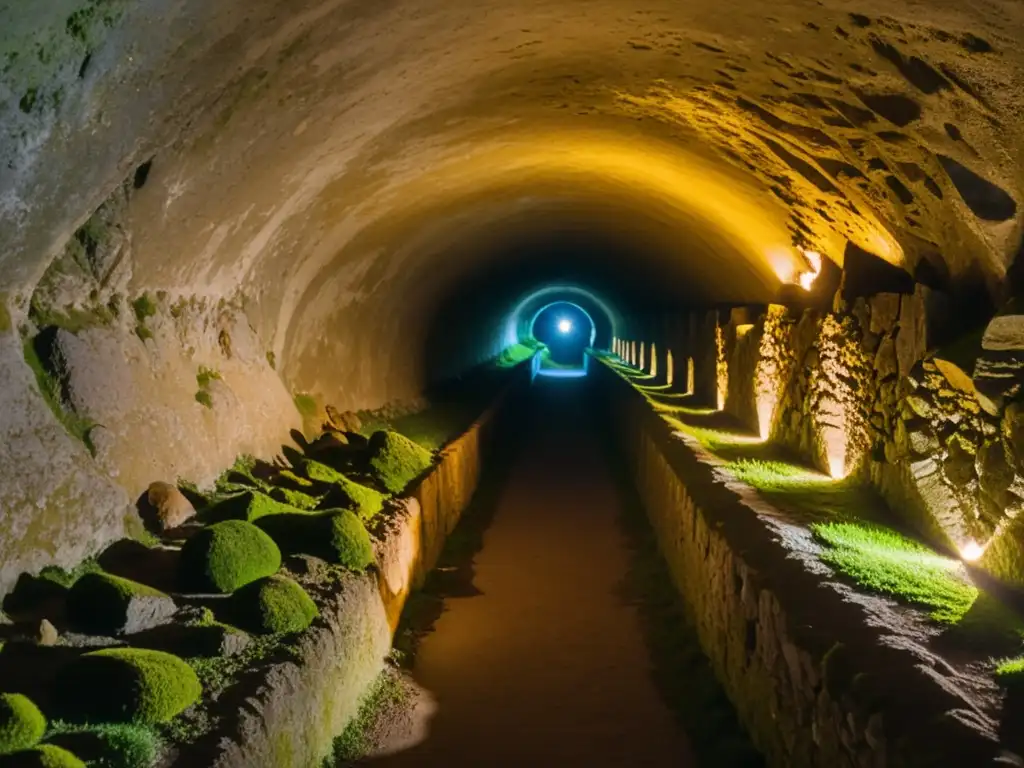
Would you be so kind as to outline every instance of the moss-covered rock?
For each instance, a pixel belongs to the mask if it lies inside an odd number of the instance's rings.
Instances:
[[[179,657],[159,651],[130,648],[112,648],[85,654],[62,670],[58,680],[58,688],[63,714],[72,721],[158,723],[168,721],[193,704],[201,695],[202,689],[194,670]]]
[[[2,761],[2,765],[12,768],[86,768],[86,763],[71,752],[61,747],[50,744],[44,744],[37,747],[10,755],[6,760]]]
[[[77,580],[69,592],[67,602],[68,616],[77,628],[97,634],[112,633],[134,633],[162,624],[174,614],[177,608],[173,600],[162,592],[142,584],[105,573],[88,573]]]
[[[319,612],[312,599],[300,585],[290,579],[280,576],[271,576],[252,583],[237,591],[232,598],[233,614],[241,627],[255,633],[268,634],[299,632],[307,628]]]
[[[354,513],[347,510],[326,513],[318,519],[316,525],[321,528],[323,538],[320,544],[321,549],[319,555],[330,562],[339,564],[355,570],[364,570],[374,561],[374,550],[367,530]]]
[[[315,483],[308,479],[297,474],[291,470],[284,470],[275,475],[273,482],[275,486],[308,492],[315,487]]]
[[[324,464],[309,460],[304,465],[305,472],[310,479],[325,484],[330,484],[331,488],[327,496],[330,507],[352,509],[363,522],[370,522],[381,510],[386,496],[375,490],[352,480],[343,474]]]
[[[0,695],[0,755],[7,754],[31,748],[39,742],[46,730],[46,719],[33,702],[27,697],[21,694],[8,693]]]
[[[290,513],[296,508],[288,503],[256,490],[248,490],[242,493],[224,499],[209,507],[204,513],[204,519],[211,521],[238,520],[253,522],[267,515]]]
[[[267,534],[251,523],[239,520],[231,520],[218,523],[201,530],[186,542],[182,549],[179,567],[179,578],[185,588],[202,592],[229,593],[260,578],[271,575],[279,569],[281,564],[281,554],[279,548]]]
[[[288,554],[308,554],[356,570],[363,570],[374,561],[374,551],[368,532],[355,513],[349,510],[331,510],[320,513],[310,514],[275,515],[261,519],[258,524]]]
[[[410,482],[422,474],[431,466],[433,458],[430,452],[399,433],[391,431],[378,431],[371,436],[369,443],[369,465],[376,479],[390,492],[396,494],[400,493],[408,486]]]
[[[314,509],[321,501],[323,497],[283,487],[275,487],[269,492],[272,499],[296,509],[306,511]]]
[[[347,478],[343,478],[332,488],[332,506],[351,509],[362,522],[369,523],[382,511],[384,501],[387,497],[375,490]]]

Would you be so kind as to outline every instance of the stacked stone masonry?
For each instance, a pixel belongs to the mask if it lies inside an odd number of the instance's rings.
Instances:
[[[942,663],[924,663],[920,650],[876,623],[865,622],[861,607],[827,584],[829,577],[794,555],[757,514],[762,503],[749,488],[723,481],[696,443],[682,439],[633,388],[607,369],[599,368],[620,443],[672,577],[706,653],[745,727],[770,766],[837,768],[928,765],[995,765],[1003,758],[994,735],[984,727]]]
[[[919,532],[939,548],[955,553],[975,544],[985,552],[976,565],[1008,584],[1024,585],[1024,523],[1017,521],[1024,504],[1024,402],[1018,402],[1024,378],[1024,317],[1013,303],[974,332],[960,328],[946,296],[917,283],[904,293],[881,293],[844,300],[840,291],[830,309],[769,306],[714,310],[667,318],[654,325],[660,356],[671,350],[677,368],[695,362],[694,403],[723,408],[756,433],[787,447],[833,477],[856,476],[878,488],[901,524]],[[718,351],[709,361],[708,349]]]

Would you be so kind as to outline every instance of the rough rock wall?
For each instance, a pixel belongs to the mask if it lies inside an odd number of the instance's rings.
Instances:
[[[520,366],[506,392],[464,433],[442,451],[434,468],[398,503],[385,528],[376,535],[377,573],[346,576],[321,610],[321,616],[301,637],[297,661],[275,665],[243,708],[232,732],[223,734],[212,768],[318,768],[337,737],[357,712],[361,698],[381,670],[408,594],[422,583],[436,563],[446,539],[469,504],[476,489],[494,430],[515,404],[509,399],[529,381],[529,366]],[[188,768],[198,765],[197,756],[185,750],[175,758],[173,765]]]
[[[35,572],[50,564],[68,568],[134,529],[136,500],[152,481],[186,479],[206,486],[241,453],[274,457],[289,440],[289,430],[301,423],[294,401],[275,369],[275,357],[250,323],[242,292],[230,301],[203,293],[144,292],[133,287],[135,243],[139,226],[132,208],[147,181],[149,166],[142,166],[123,182],[63,246],[29,294],[0,295],[3,375],[0,421],[0,595],[6,591],[21,571]]]
[[[86,326],[49,325],[40,330],[32,325],[32,315],[22,315],[3,336],[4,407],[0,419],[0,510],[0,550],[3,554],[0,594],[7,590],[21,571],[35,572],[47,565],[70,567],[131,531],[135,524],[135,501],[152,481],[183,478],[206,486],[240,454],[274,456],[289,442],[289,430],[302,423],[291,396],[271,366],[263,346],[240,308],[197,299],[176,302],[152,298],[152,312],[141,321],[124,305],[119,318],[112,315]]]
[[[750,735],[771,766],[837,768],[918,765],[995,765],[1000,751],[993,727],[957,689],[956,675],[905,638],[891,635],[884,624],[866,622],[861,607],[841,591],[827,586],[827,577],[782,545],[782,536],[756,516],[757,496],[717,479],[711,466],[697,460],[698,445],[681,441],[636,392],[601,365],[597,368],[620,441],[669,570],[698,633],[703,648]]]
[[[722,340],[717,375],[728,384],[725,408],[756,430],[750,413],[770,414],[770,427],[761,434],[791,448],[836,478],[854,474],[874,483],[904,523],[953,551],[985,550],[979,564],[1003,580],[1024,583],[1024,540],[1016,520],[1024,505],[1024,413],[1014,399],[1020,389],[1020,364],[1005,357],[1005,349],[986,348],[982,338],[1016,323],[1020,315],[1002,313],[988,323],[989,331],[942,335],[942,326],[956,330],[957,319],[943,296],[919,284],[909,293],[882,293],[845,300],[840,297],[831,311],[770,306],[738,340],[736,316],[722,317],[718,337]],[[759,348],[754,355],[745,340],[759,338]],[[752,389],[736,382],[754,382]]]

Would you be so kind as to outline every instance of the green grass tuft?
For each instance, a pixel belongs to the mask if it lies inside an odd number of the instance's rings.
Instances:
[[[816,539],[827,546],[820,558],[861,588],[927,609],[932,619],[943,624],[955,624],[965,616],[977,598],[979,591],[964,579],[957,561],[939,555],[927,548],[893,531],[881,527],[847,523],[830,522],[813,524],[811,530]]]
[[[1024,682],[1024,656],[1013,658],[1005,659],[997,663],[995,674],[997,681],[1004,685],[1016,687],[1021,686]]]

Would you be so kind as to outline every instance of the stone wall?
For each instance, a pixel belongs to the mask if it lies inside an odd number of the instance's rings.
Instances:
[[[321,616],[300,638],[297,660],[274,665],[240,706],[239,718],[220,734],[216,757],[211,761],[185,749],[170,764],[186,768],[206,763],[214,768],[318,768],[333,742],[357,712],[361,697],[379,674],[408,594],[422,583],[438,559],[448,534],[453,530],[475,492],[494,433],[508,413],[515,411],[515,397],[529,382],[529,365],[520,365],[504,394],[464,433],[441,452],[436,466],[397,503],[384,529],[376,535],[377,572],[347,576],[328,599],[320,604]]]
[[[1003,581],[1024,585],[1024,531],[1016,521],[1024,505],[1024,409],[1018,401],[1024,366],[1015,329],[1024,318],[1011,306],[973,333],[960,327],[947,297],[911,280],[908,290],[845,298],[841,289],[831,308],[745,307],[682,315],[690,331],[652,336],[679,360],[693,359],[700,349],[716,348],[714,361],[697,355],[696,389],[714,387],[717,402],[695,401],[725,409],[750,430],[789,449],[836,478],[856,476],[876,486],[903,525],[916,530],[939,547],[981,556],[978,565]]]
[[[718,677],[769,766],[837,768],[915,765],[993,765],[1000,752],[993,726],[958,690],[957,675],[905,636],[898,636],[882,623],[865,621],[862,607],[828,583],[828,577],[780,541],[780,533],[757,517],[758,499],[750,490],[718,479],[710,462],[699,460],[700,447],[674,433],[630,386],[603,366],[597,367],[619,439],[674,581]]]

